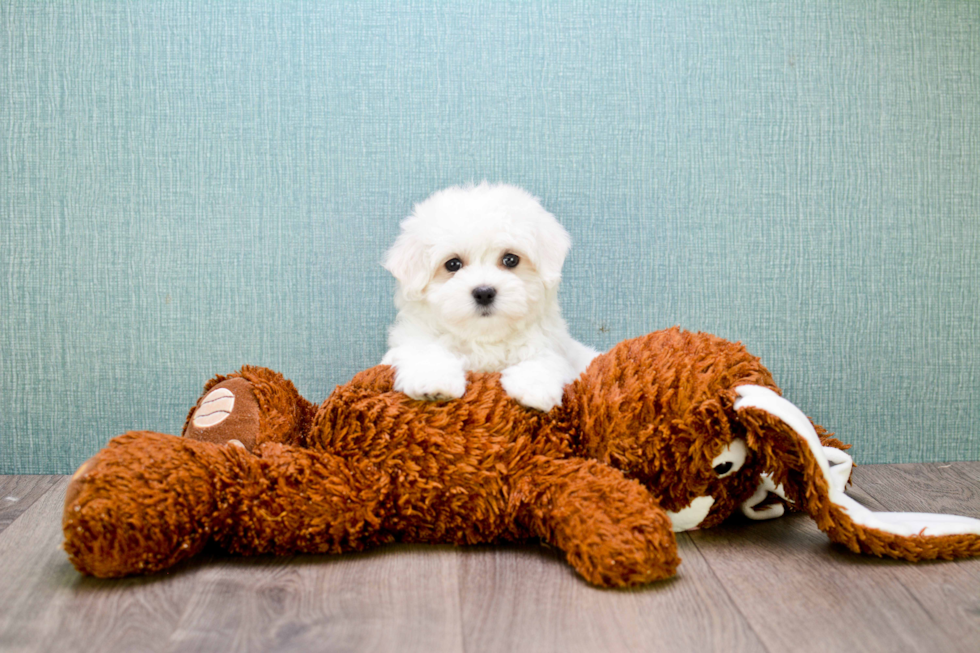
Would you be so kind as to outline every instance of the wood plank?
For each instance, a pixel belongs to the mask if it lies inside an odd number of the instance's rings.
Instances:
[[[407,651],[462,651],[459,602],[458,553],[453,547],[396,546],[365,553],[340,556],[298,556],[290,558],[229,558],[214,561],[198,578],[199,588],[171,640],[170,650],[177,652],[233,650],[240,651],[333,650]]]
[[[42,626],[37,633],[38,650],[53,651],[167,651],[169,638],[198,588],[197,577],[202,567],[181,565],[164,575],[108,580],[83,577],[69,569],[64,584],[52,592],[52,608],[37,620]]]
[[[941,512],[980,518],[980,462],[955,462],[951,463],[936,463],[873,465],[861,466],[855,469],[855,478],[862,489],[881,503],[885,510],[913,512]]]
[[[903,465],[877,465],[863,466],[855,470],[856,483],[882,505],[882,509],[897,511],[942,512],[980,518],[980,462],[966,463],[938,463]],[[898,578],[911,597],[925,610],[933,622],[933,629],[942,631],[946,637],[968,651],[980,651],[980,559],[941,561],[903,566]]]
[[[0,532],[6,529],[13,521],[63,477],[57,475],[1,475],[0,480]]]
[[[548,651],[705,650],[911,650],[976,651],[980,642],[980,560],[914,564],[855,555],[829,542],[803,514],[764,523],[739,522],[678,537],[682,562],[677,578],[634,590],[598,590],[584,583],[554,551],[532,546],[454,548],[399,545],[357,555],[239,558],[206,555],[156,577],[104,581],[79,576],[61,550],[60,516],[66,479],[56,477],[45,493],[37,489],[38,479],[4,479],[6,488],[33,487],[33,503],[0,534],[0,651],[119,650],[203,651],[238,650],[280,651],[316,648],[348,650]],[[851,495],[873,509],[946,511],[980,517],[980,463],[947,465],[863,466],[856,470]]]
[[[687,535],[678,537],[679,552],[683,560],[677,578],[630,590],[601,590],[586,584],[562,559],[561,554],[536,547],[487,548],[463,554],[461,569],[461,595],[465,651],[601,651],[608,652],[654,650],[703,651],[761,651],[765,650]]]
[[[774,521],[758,523],[736,520],[717,528],[693,533],[691,538],[737,603],[751,626],[770,650],[822,651],[850,650],[887,651],[905,650],[928,651],[977,651],[980,640],[974,632],[978,617],[976,572],[980,560],[967,560],[950,563],[911,563],[858,555],[829,542],[806,515],[794,514]],[[864,466],[855,470],[850,494],[876,511],[886,508],[867,488],[865,480],[874,474]],[[938,512],[937,504],[922,504],[920,508]],[[946,493],[963,493],[962,488],[947,487]],[[951,623],[954,616],[967,619],[968,623]],[[917,476],[915,467],[908,469],[911,478]]]
[[[175,569],[169,574],[150,577],[114,580],[101,580],[82,576],[75,571],[62,549],[61,514],[67,478],[62,478],[0,536],[0,651],[32,651],[97,650],[102,651],[163,650],[196,585],[194,564],[206,564],[206,558]]]
[[[36,650],[40,635],[47,623],[37,615],[50,614],[53,589],[70,582],[71,567],[63,551],[58,548],[61,542],[60,516],[67,478],[63,478],[36,500],[34,504],[0,534],[0,651]]]

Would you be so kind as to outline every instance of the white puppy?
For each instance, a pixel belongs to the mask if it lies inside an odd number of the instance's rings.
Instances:
[[[576,378],[599,352],[572,339],[561,316],[557,298],[562,265],[571,243],[567,232],[535,197],[518,187],[486,183],[447,188],[416,205],[411,216],[402,221],[400,235],[382,263],[398,282],[395,302],[399,312],[389,335],[389,350],[381,361],[396,368],[395,388],[417,399],[445,399],[462,397],[466,387],[465,371],[500,371],[503,388],[522,405],[546,411],[561,402],[564,386]]]

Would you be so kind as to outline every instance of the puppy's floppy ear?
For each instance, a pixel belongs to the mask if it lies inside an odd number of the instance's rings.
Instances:
[[[535,262],[546,286],[553,287],[560,281],[562,267],[571,245],[571,237],[560,223],[550,214],[545,212],[548,219],[540,221],[537,237],[537,250],[535,258]]]
[[[431,279],[432,271],[429,264],[426,245],[415,234],[403,231],[398,237],[393,245],[386,253],[381,265],[392,274],[398,282],[406,298],[410,300],[416,300],[420,299],[425,288]]]

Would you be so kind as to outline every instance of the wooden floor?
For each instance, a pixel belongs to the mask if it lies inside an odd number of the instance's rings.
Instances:
[[[358,555],[249,559],[208,556],[156,577],[106,581],[79,576],[60,549],[60,518],[66,478],[55,476],[0,476],[0,651],[527,651],[945,651],[980,652],[980,560],[914,564],[854,555],[828,542],[805,515],[792,515],[766,523],[739,522],[678,537],[682,563],[676,579],[628,591],[597,590],[582,582],[554,552],[531,546],[469,548],[398,546]],[[980,518],[980,463],[863,466],[855,470],[852,496],[876,510],[951,512]]]

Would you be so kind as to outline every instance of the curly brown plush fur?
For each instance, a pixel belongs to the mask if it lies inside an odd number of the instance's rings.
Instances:
[[[563,403],[547,414],[521,407],[501,389],[498,374],[471,374],[464,398],[447,402],[420,402],[393,390],[393,370],[383,365],[364,371],[333,392],[318,408],[301,397],[291,383],[271,370],[252,367],[211,380],[185,423],[184,437],[134,431],[118,437],[77,471],[66,495],[64,518],[65,550],[79,572],[106,577],[158,571],[196,554],[210,541],[235,554],[339,553],[395,542],[471,544],[539,539],[563,551],[571,565],[589,582],[604,586],[625,586],[670,577],[679,563],[670,516],[702,496],[714,501],[700,525],[705,528],[723,520],[755,492],[764,471],[785,488],[787,498],[813,515],[820,527],[855,550],[912,558],[980,554],[980,536],[958,536],[955,542],[901,540],[853,524],[832,501],[811,453],[784,422],[754,408],[736,409],[740,386],[757,386],[779,392],[767,370],[738,343],[673,329],[624,342],[600,357],[565,392]],[[711,462],[737,438],[748,445],[745,461],[735,473],[720,477]],[[200,426],[212,397],[234,397],[234,407],[219,424]],[[825,446],[845,447],[818,428]]]

